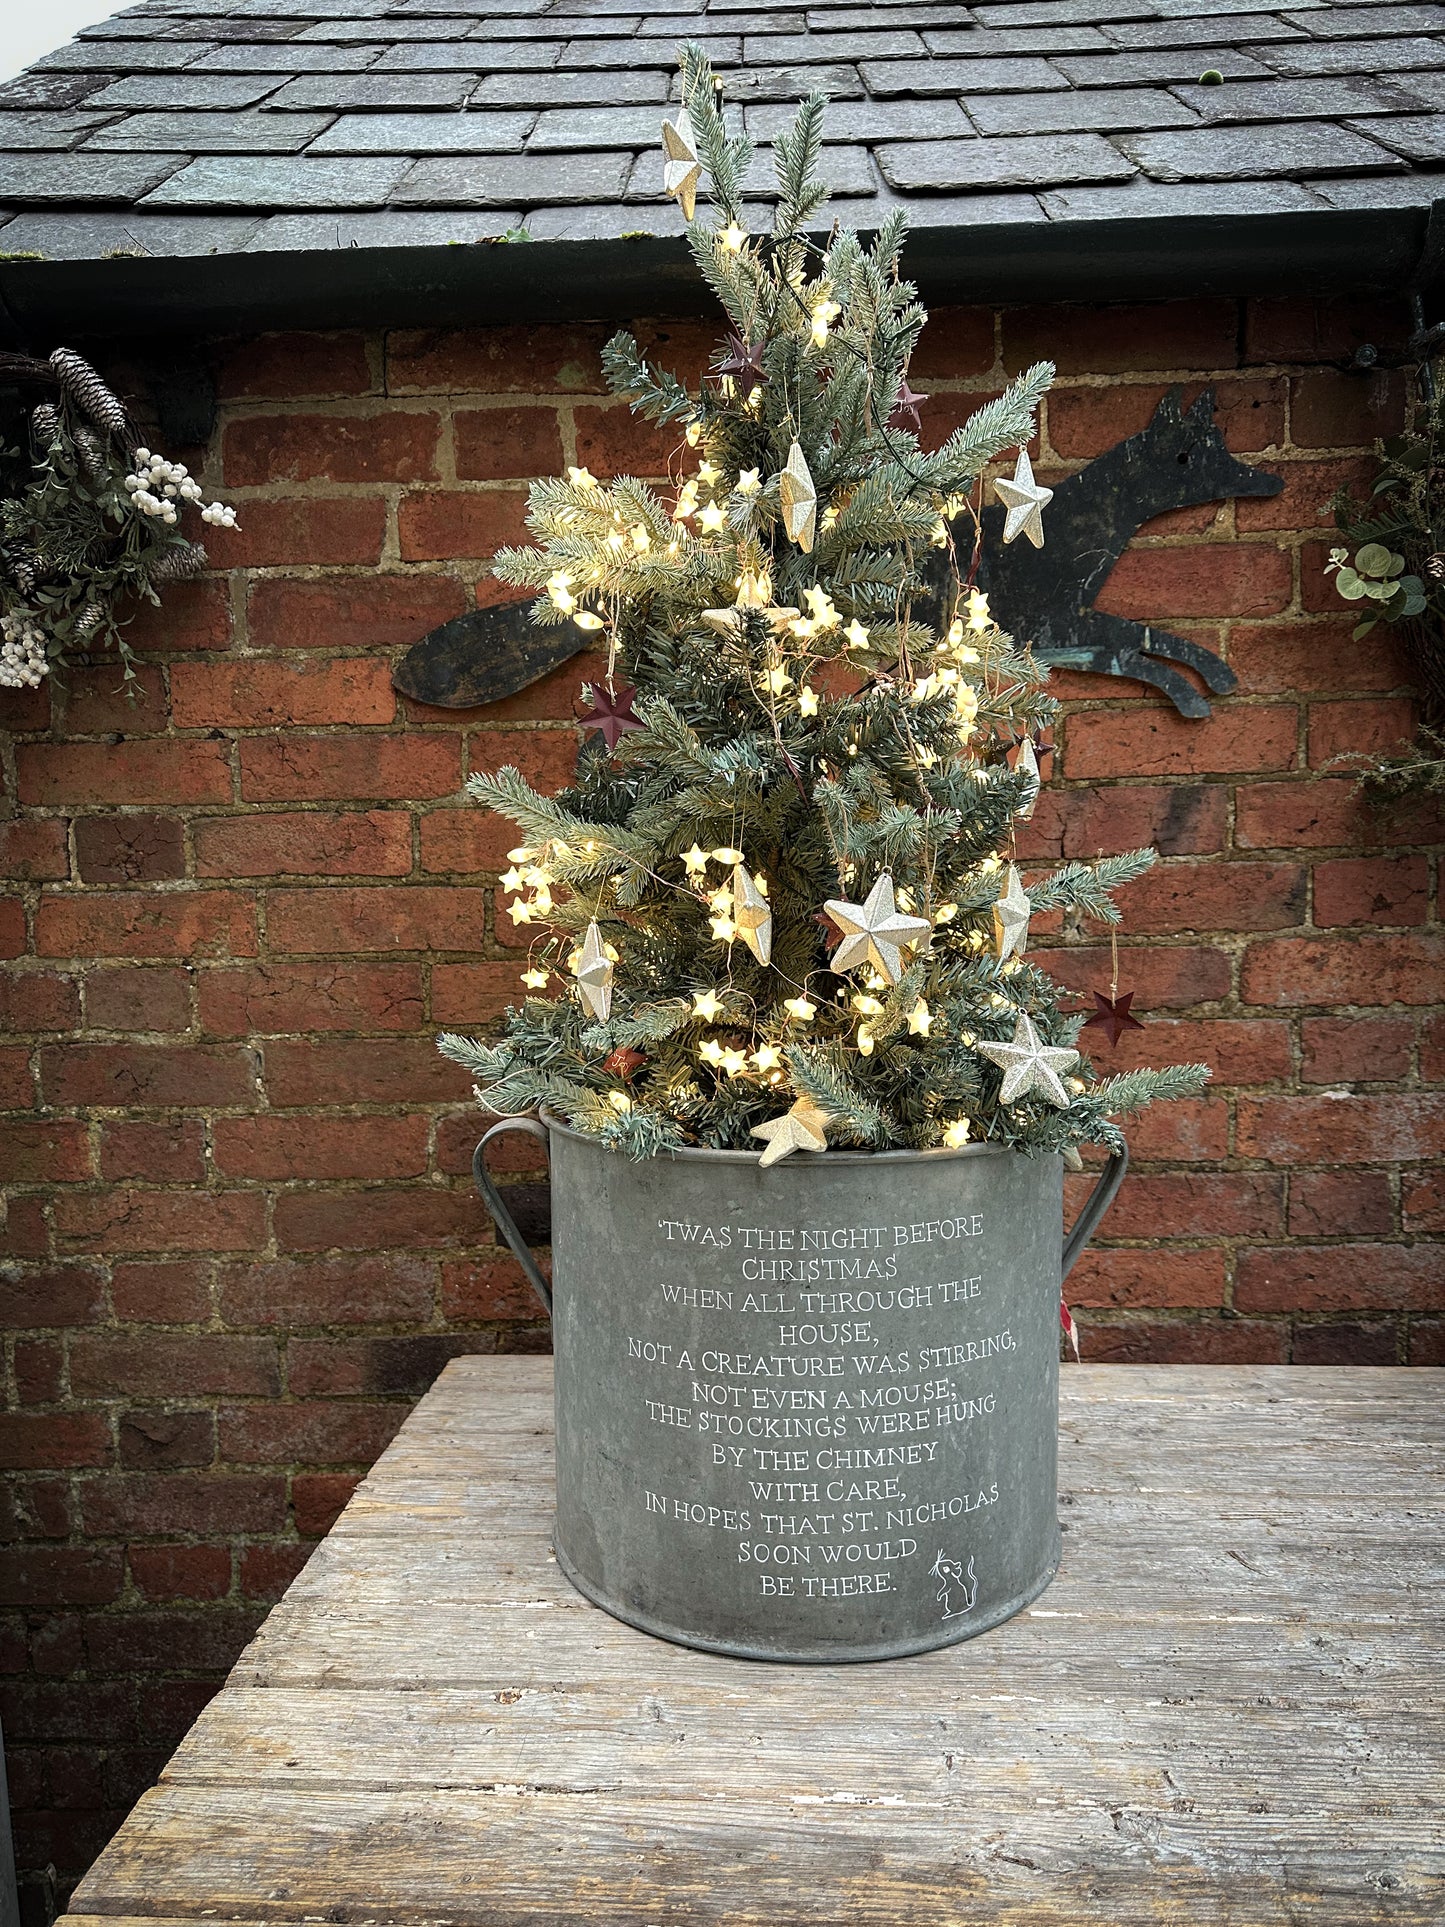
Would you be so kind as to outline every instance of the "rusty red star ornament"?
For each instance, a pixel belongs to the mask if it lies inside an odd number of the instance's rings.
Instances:
[[[899,392],[888,420],[888,427],[901,429],[910,422],[915,433],[921,429],[919,406],[929,398],[926,394],[913,391],[906,377],[901,382]]]
[[[1141,1022],[1130,1013],[1134,992],[1125,992],[1115,998],[1094,991],[1095,1012],[1086,1020],[1084,1028],[1097,1027],[1104,1032],[1112,1049],[1116,1047],[1125,1030],[1145,1028]]]
[[[584,686],[583,694],[592,702],[592,709],[580,718],[582,726],[598,730],[606,742],[609,751],[615,751],[622,733],[644,727],[632,707],[637,691],[632,687],[619,683],[612,692],[603,684]]]
[[[620,1046],[610,1052],[603,1060],[603,1070],[625,1081],[630,1079],[647,1060],[644,1054],[632,1048]]]
[[[766,376],[762,363],[763,343],[751,344],[736,332],[729,332],[725,344],[727,352],[717,366],[718,375],[732,378],[742,399],[747,400],[756,389],[765,384]]]

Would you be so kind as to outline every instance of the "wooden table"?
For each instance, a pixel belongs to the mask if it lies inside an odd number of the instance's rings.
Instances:
[[[549,1360],[457,1359],[419,1407],[76,1896],[72,1923],[577,1923],[953,1927],[1186,1922],[1241,1927],[1438,1923],[1445,1918],[1439,1467],[1445,1370],[1073,1367],[1063,1373],[1061,1468],[1067,1531],[1062,1573],[1037,1605],[1001,1629],[955,1649],[870,1667],[776,1668],[693,1654],[617,1624],[572,1593],[549,1555],[551,1416]]]

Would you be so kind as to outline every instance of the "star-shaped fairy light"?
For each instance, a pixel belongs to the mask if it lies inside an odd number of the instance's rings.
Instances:
[[[584,727],[598,730],[610,751],[614,751],[622,734],[644,726],[632,708],[636,689],[621,683],[613,692],[600,684],[586,686],[584,692],[592,703],[592,709],[580,719]]]
[[[901,429],[910,421],[915,434],[920,430],[921,424],[919,411],[921,404],[929,398],[926,394],[913,391],[906,377],[901,380],[899,391],[887,423],[888,427]]]
[[[770,963],[773,922],[772,914],[765,897],[758,888],[756,881],[743,864],[739,863],[734,867],[732,919],[742,940],[759,963],[765,966]]]
[[[767,1145],[760,1158],[760,1168],[766,1168],[798,1150],[819,1153],[827,1150],[826,1128],[832,1120],[830,1115],[806,1097],[800,1097],[788,1112],[779,1117],[752,1128],[751,1134],[765,1140]]]
[[[1003,540],[1008,545],[1022,533],[1036,547],[1043,547],[1044,539],[1041,511],[1052,500],[1053,491],[1035,484],[1027,448],[1020,448],[1013,479],[999,478],[994,483],[995,494],[1006,510]]]
[[[1084,1028],[1097,1027],[1104,1032],[1112,1049],[1116,1047],[1125,1030],[1145,1028],[1132,1014],[1131,1007],[1134,993],[1129,991],[1115,997],[1094,991],[1095,1012],[1085,1022]]]
[[[1029,776],[1033,779],[1033,790],[1029,792],[1023,805],[1015,811],[1016,821],[1027,822],[1033,817],[1037,803],[1041,778],[1037,756],[1032,738],[1026,735],[1018,744],[1013,765],[1014,773]]]
[[[762,362],[764,343],[751,344],[740,334],[730,331],[726,339],[726,354],[717,366],[717,374],[731,378],[743,400],[748,400],[754,391],[765,383],[766,375]]]
[[[664,193],[678,201],[686,219],[690,221],[694,218],[697,188],[701,171],[694,130],[685,106],[678,114],[676,121],[663,119],[662,136],[664,164]]]
[[[1002,962],[1015,954],[1022,955],[1026,946],[1031,904],[1016,867],[1010,863],[1006,872],[1005,887],[993,907],[995,946],[998,957]]]
[[[817,497],[813,479],[799,442],[795,440],[791,444],[787,461],[779,477],[779,497],[785,529],[790,539],[806,553],[812,550],[816,533]]]
[[[1067,1108],[1072,1100],[1060,1074],[1077,1063],[1080,1055],[1076,1049],[1047,1046],[1041,1040],[1029,1015],[1020,1011],[1013,1039],[1009,1042],[978,1042],[976,1049],[1003,1070],[1000,1101],[1009,1106],[1025,1096],[1036,1093],[1058,1108]]]
[[[917,944],[932,928],[926,919],[903,914],[896,908],[892,876],[886,872],[880,876],[862,906],[842,900],[829,900],[825,906],[828,917],[845,933],[832,959],[831,968],[841,974],[867,964],[875,968],[891,986],[902,974],[901,949]]]
[[[610,1012],[614,967],[603,943],[598,924],[594,919],[588,926],[573,966],[581,1000],[588,1013],[599,1022],[606,1022]]]

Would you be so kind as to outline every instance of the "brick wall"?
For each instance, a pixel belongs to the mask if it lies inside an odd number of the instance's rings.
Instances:
[[[452,1353],[545,1345],[514,1263],[496,1250],[466,1174],[477,1126],[464,1077],[433,1052],[434,1028],[484,1025],[516,990],[518,959],[493,881],[512,834],[461,801],[463,774],[510,759],[547,784],[567,775],[581,663],[489,711],[442,713],[395,697],[391,661],[426,630],[494,592],[482,558],[522,532],[523,478],[567,461],[656,472],[667,449],[601,393],[598,326],[267,339],[220,348],[223,414],[211,448],[186,457],[241,508],[242,531],[211,541],[218,571],[136,625],[149,655],[134,707],[117,698],[113,669],[78,672],[66,691],[5,696],[15,733],[4,751],[4,1005],[2,1161],[11,1183],[0,1298],[6,1330],[0,1448],[12,1472],[0,1666],[23,1865],[77,1873],[139,1792],[417,1395]],[[1206,1098],[1157,1110],[1132,1131],[1137,1170],[1071,1286],[1088,1356],[1113,1359],[1428,1362],[1445,1358],[1440,1192],[1427,1162],[1445,1145],[1445,1025],[1432,822],[1420,809],[1375,813],[1331,762],[1343,750],[1391,746],[1410,725],[1407,675],[1387,635],[1356,646],[1321,574],[1330,493],[1369,472],[1368,444],[1399,419],[1402,377],[1339,372],[1358,340],[1399,340],[1400,317],[1350,305],[1194,303],[1133,309],[936,314],[914,371],[939,435],[1014,369],[1046,353],[1061,367],[1035,461],[1047,480],[1143,425],[1171,378],[1216,379],[1229,445],[1288,478],[1279,498],[1181,511],[1150,526],[1113,575],[1106,606],[1195,635],[1229,657],[1243,685],[1205,724],[1186,722],[1137,685],[1065,674],[1057,772],[1029,833],[1029,856],[1089,855],[1153,840],[1165,860],[1126,894],[1121,976],[1151,1020],[1118,1061],[1209,1059],[1217,1075]],[[1108,986],[1108,948],[1057,935],[1056,974],[1081,990]],[[713,331],[670,322],[642,330],[680,371],[697,373]]]

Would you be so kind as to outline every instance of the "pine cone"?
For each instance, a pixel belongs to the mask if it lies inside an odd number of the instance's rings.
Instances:
[[[151,582],[178,582],[191,579],[203,573],[209,564],[206,549],[198,543],[183,542],[168,547],[150,568]]]
[[[47,446],[54,439],[59,427],[59,416],[57,410],[53,404],[46,402],[36,406],[32,412],[31,421],[37,441]]]
[[[61,386],[74,400],[93,423],[112,434],[123,437],[129,432],[125,410],[90,364],[72,350],[57,347],[49,358],[50,366]]]
[[[96,437],[88,429],[79,428],[74,435],[74,441],[81,464],[91,481],[98,483],[104,479],[107,467],[105,453]]]
[[[76,619],[72,633],[74,642],[81,645],[90,640],[104,619],[104,610],[99,604],[89,603],[80,613]]]
[[[11,563],[11,575],[23,594],[28,597],[35,587],[37,579],[35,568],[28,560],[21,559]]]
[[[1437,552],[1429,556],[1424,566],[1424,571],[1428,578],[1435,582],[1445,581],[1445,553]]]

